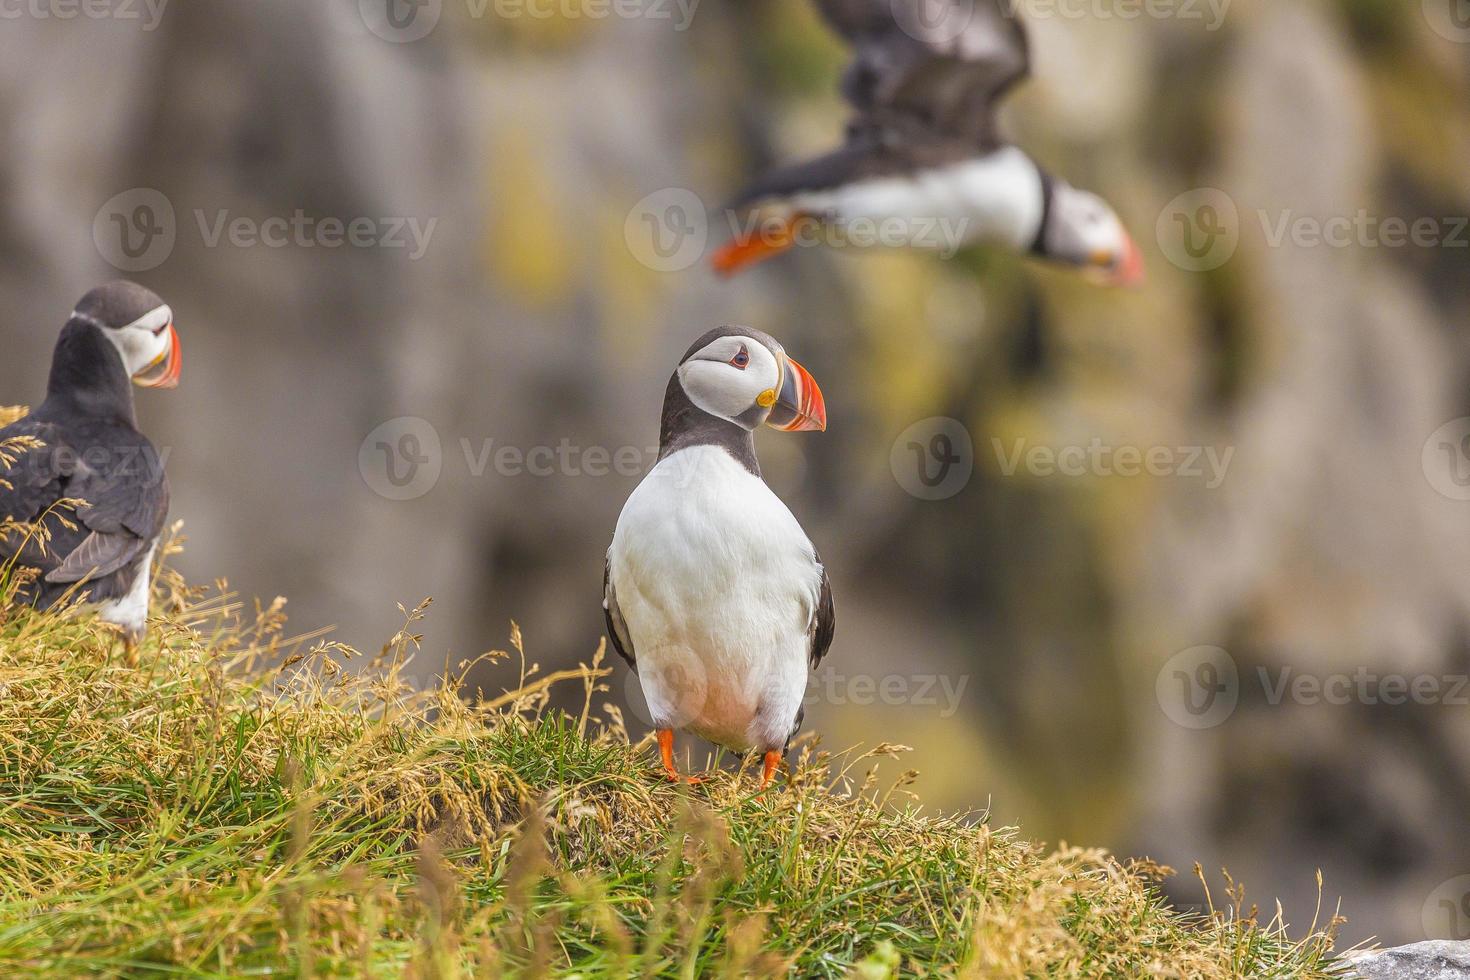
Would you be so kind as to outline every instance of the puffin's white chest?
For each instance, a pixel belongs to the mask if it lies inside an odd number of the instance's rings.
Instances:
[[[1008,146],[984,157],[907,175],[866,180],[823,191],[799,195],[790,202],[796,209],[827,216],[831,225],[843,235],[846,244],[922,248],[944,251],[975,242],[992,242],[1018,249],[1029,248],[1038,236],[1044,211],[1044,189],[1039,169],[1023,151]]]
[[[630,497],[620,517],[609,554],[610,581],[633,644],[640,682],[657,726],[683,728],[739,751],[781,749],[791,733],[806,688],[811,629],[819,596],[822,572],[811,543],[789,510],[765,484],[718,447],[692,447],[663,459]]]

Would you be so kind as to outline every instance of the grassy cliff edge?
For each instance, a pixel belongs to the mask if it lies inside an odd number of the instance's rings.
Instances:
[[[600,704],[601,653],[583,670],[544,675],[527,662],[517,630],[502,668],[511,692],[470,706],[455,694],[457,669],[432,690],[416,691],[401,676],[423,608],[405,611],[406,627],[370,659],[316,637],[288,638],[280,600],[247,616],[224,592],[206,596],[162,575],[161,616],[134,667],[107,628],[85,619],[6,610],[0,631],[0,973],[40,975],[714,976],[1213,977],[1329,977],[1331,936],[1315,929],[1294,943],[1279,922],[1261,925],[1237,903],[1205,917],[1188,918],[1164,906],[1153,886],[1163,870],[1072,847],[1049,851],[983,822],[924,815],[903,792],[876,798],[870,773],[896,746],[830,756],[808,743],[776,790],[757,797],[752,775],[726,772],[695,788],[665,784],[647,747],[629,744],[616,710]],[[582,685],[587,707],[578,717],[545,709],[552,684]]]

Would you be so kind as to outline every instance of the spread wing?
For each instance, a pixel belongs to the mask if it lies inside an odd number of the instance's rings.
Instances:
[[[810,668],[814,670],[818,667],[829,651],[835,632],[835,608],[832,595],[830,579],[823,564],[822,578],[818,606],[811,628],[811,641]]]
[[[144,437],[133,430],[112,427],[84,433],[82,438],[68,439],[58,426],[39,420],[25,433],[45,444],[25,452],[4,476],[14,489],[0,488],[0,511],[15,521],[38,522],[49,531],[49,541],[12,534],[0,547],[0,556],[40,570],[43,576],[36,599],[46,606],[82,581],[89,600],[96,602],[123,597],[134,580],[138,563],[164,528],[169,504],[169,488],[158,455]],[[82,500],[74,513],[53,508],[60,499]],[[0,440],[12,433],[9,428],[0,433]]]
[[[859,112],[857,127],[894,130],[907,139],[956,139],[988,148],[999,143],[995,117],[997,102],[1030,71],[1030,54],[1026,31],[1012,0],[817,0],[818,6],[831,25],[853,45],[855,56],[843,79],[843,93]]]
[[[744,188],[727,207],[738,209],[765,199],[790,197],[805,192],[818,191],[872,177],[883,176],[898,169],[901,163],[888,157],[879,143],[866,130],[853,136],[845,145],[830,153],[808,160],[768,171]]]
[[[627,627],[617,603],[610,577],[610,560],[605,563],[604,580],[604,593],[603,606],[608,636],[616,653],[632,668],[636,669],[636,661],[632,641],[628,634]]]
[[[856,110],[844,145],[830,154],[765,173],[728,205],[733,208],[932,166],[941,166],[1003,145],[995,113],[1000,99],[1030,72],[1029,46],[1024,25],[1012,8],[1017,0],[815,0],[828,22],[854,46],[854,57],[842,80],[843,94]]]

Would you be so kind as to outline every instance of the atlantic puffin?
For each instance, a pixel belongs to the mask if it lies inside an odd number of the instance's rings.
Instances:
[[[132,282],[118,281],[99,286],[86,294],[67,319],[55,347],[45,399],[33,413],[0,430],[0,446],[24,436],[29,447],[8,452],[14,459],[9,467],[0,466],[0,519],[45,529],[45,535],[15,529],[0,538],[0,569],[11,575],[18,568],[33,569],[34,578],[22,583],[16,594],[18,601],[48,609],[70,594],[96,609],[101,620],[122,627],[130,655],[144,634],[151,586],[151,564],[169,507],[169,486],[158,451],[137,427],[131,383],[146,388],[173,388],[181,376],[181,350],[171,307],[153,292]],[[74,510],[60,501],[79,501]]]
[[[818,553],[793,514],[763,480],[754,447],[754,431],[764,425],[785,432],[826,430],[825,402],[816,381],[772,336],[748,327],[722,326],[703,335],[687,350],[670,379],[664,400],[657,463],[628,499],[620,515],[605,565],[603,607],[612,648],[635,670],[656,729],[663,770],[672,781],[681,779],[673,760],[673,732],[682,729],[741,754],[762,755],[762,789],[768,786],[801,722],[808,676],[832,646],[835,621],[830,579]]]
[[[732,215],[753,211],[733,240],[713,254],[713,267],[724,276],[809,241],[860,247],[872,245],[944,250],[984,242],[1074,267],[1102,285],[1131,286],[1143,280],[1142,256],[1114,209],[1100,197],[1053,176],[998,133],[997,105],[1030,71],[1029,39],[1012,0],[815,0],[827,22],[853,46],[854,56],[840,87],[855,111],[843,146],[826,155],[769,172],[749,186],[729,205]]]

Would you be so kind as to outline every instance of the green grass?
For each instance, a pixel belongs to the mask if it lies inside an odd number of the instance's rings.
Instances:
[[[667,785],[648,745],[630,745],[615,710],[603,706],[601,654],[583,670],[545,676],[528,667],[517,631],[509,654],[493,654],[513,693],[473,706],[458,698],[456,676],[420,692],[403,681],[421,610],[405,611],[406,627],[371,658],[316,638],[287,639],[280,601],[246,616],[226,593],[189,590],[165,572],[155,602],[161,612],[134,666],[107,629],[83,617],[0,610],[0,975],[250,976],[261,975],[485,976],[1114,977],[1323,977],[1331,974],[1330,935],[1309,929],[1292,942],[1279,921],[1260,925],[1235,894],[1223,909],[1192,919],[1164,907],[1154,887],[1161,869],[1121,864],[1100,851],[1042,848],[982,820],[925,816],[902,787],[879,794],[875,768],[903,751],[893,745],[829,756],[807,741],[790,776],[762,797],[750,772],[724,771],[697,788]],[[545,709],[554,684],[581,686],[587,708],[575,717]]]
[[[449,682],[425,693],[410,690],[399,674],[413,644],[412,622],[374,659],[348,671],[349,650],[321,643],[275,667],[290,648],[276,606],[241,626],[230,603],[175,598],[134,668],[102,626],[16,609],[0,627],[0,974],[240,975],[291,974],[678,976],[716,975],[887,976],[895,963],[906,973],[971,976],[1327,976],[1327,936],[1289,943],[1279,925],[1262,927],[1234,908],[1192,921],[1164,908],[1153,891],[1154,872],[1087,850],[1044,851],[1007,829],[922,815],[906,796],[873,799],[872,768],[897,748],[831,758],[807,746],[790,781],[760,798],[751,773],[725,772],[696,789],[663,783],[650,750],[629,745],[616,722],[541,711],[549,684],[504,666],[515,693],[492,705],[466,706]],[[566,682],[595,685],[595,669]]]

